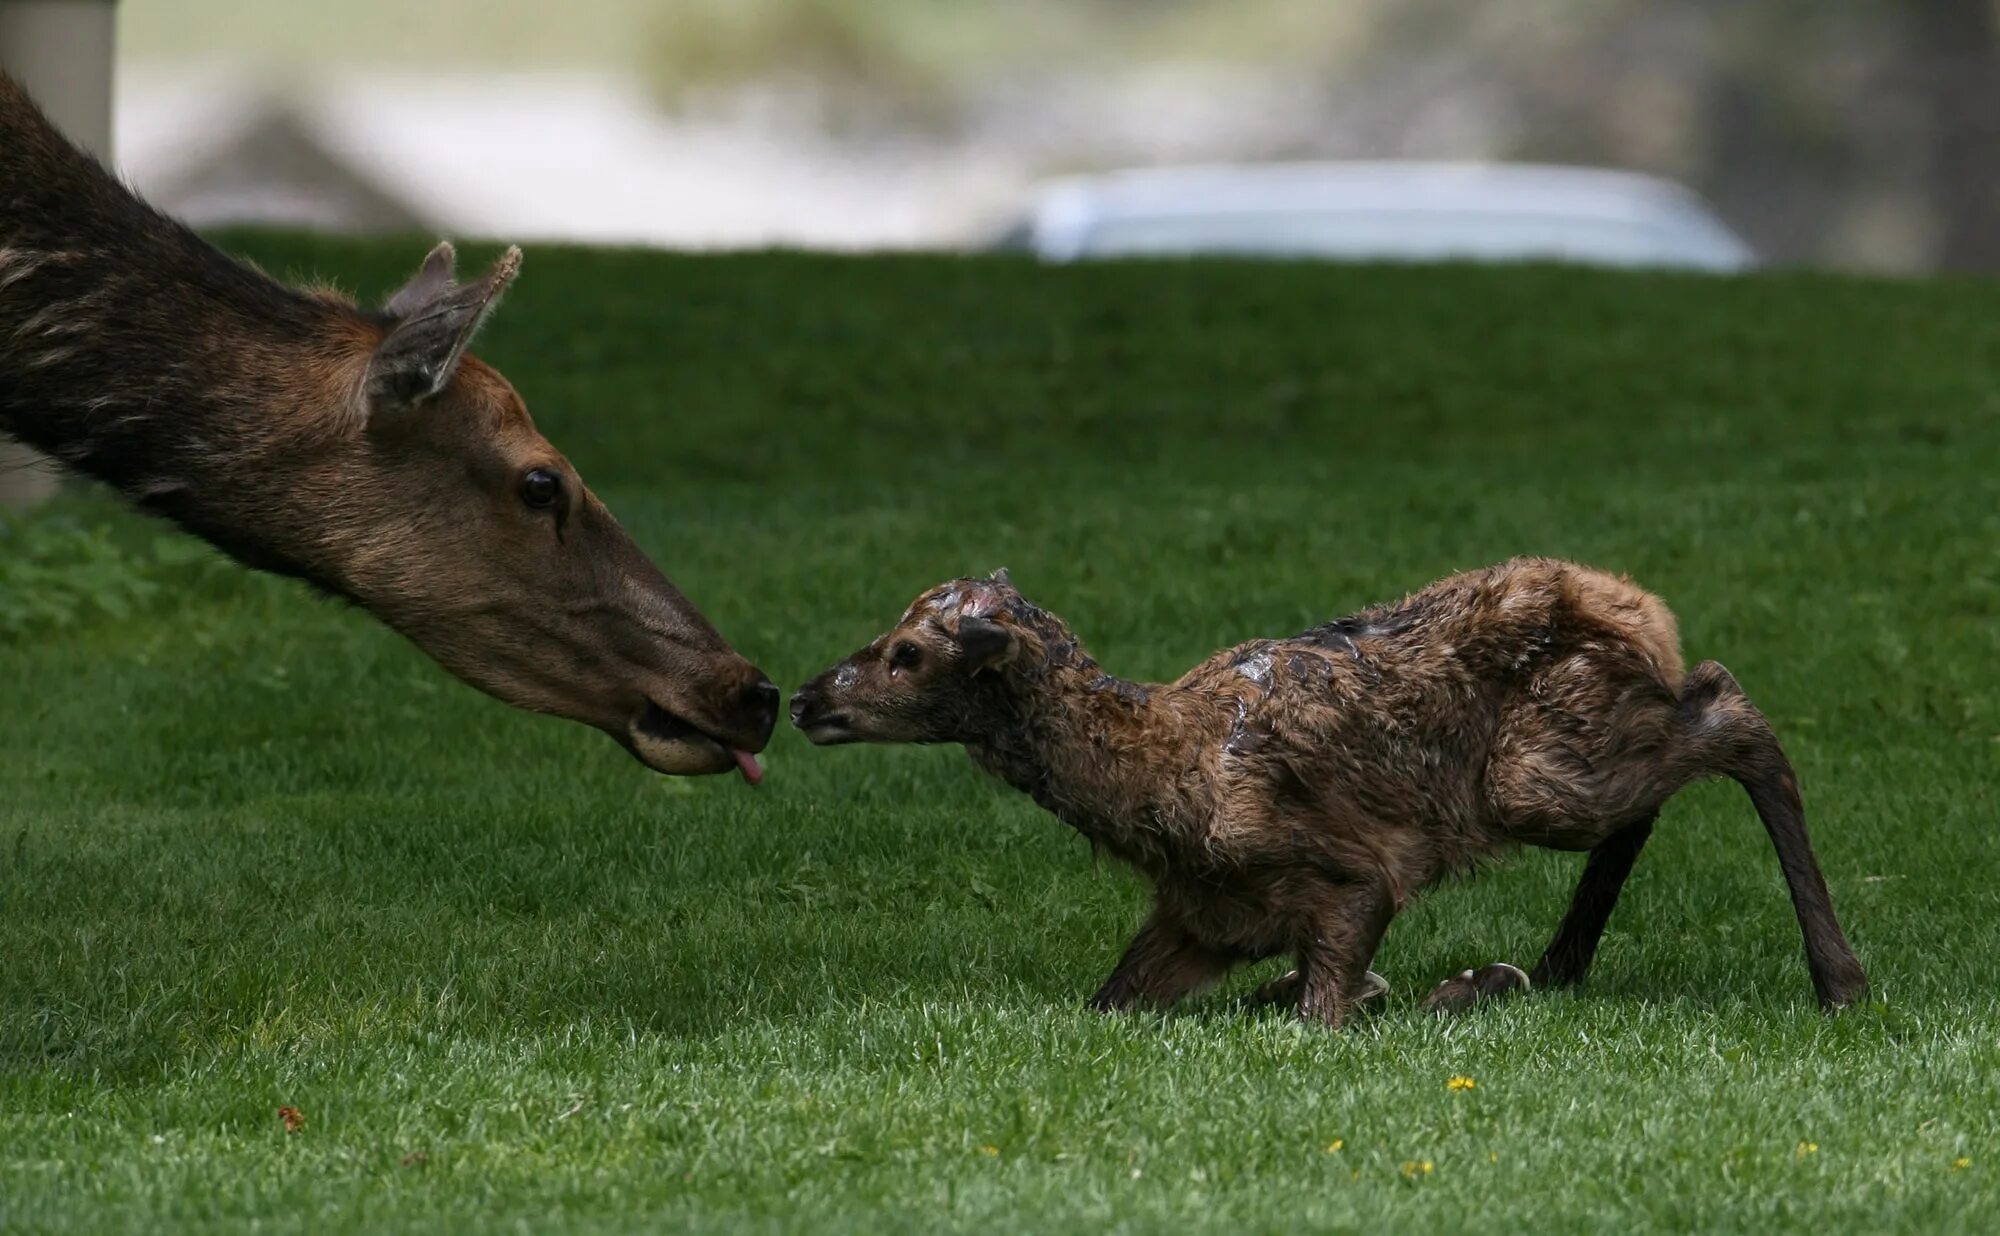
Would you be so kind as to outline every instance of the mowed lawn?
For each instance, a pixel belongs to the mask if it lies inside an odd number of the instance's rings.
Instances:
[[[1143,911],[1143,887],[953,749],[817,749],[781,732],[763,785],[654,778],[596,733],[512,712],[453,683],[390,633],[295,586],[200,562],[150,567],[161,592],[125,618],[103,612],[0,644],[0,1229],[935,1231],[1990,1231],[2000,1190],[2000,295],[1993,287],[1775,275],[1733,280],[1565,272],[1157,264],[1048,270],[1008,260],[651,257],[540,247],[481,344],[613,508],[732,641],[789,688],[884,628],[926,584],[1003,565],[1121,674],[1168,678],[1223,644],[1303,627],[1517,552],[1569,556],[1630,573],[1676,607],[1690,657],[1723,659],[1772,718],[1799,768],[1820,859],[1876,995],[1834,1019],[1816,1011],[1775,857],[1737,787],[1702,785],[1671,803],[1615,917],[1589,986],[1435,1022],[1416,1003],[1438,978],[1492,959],[1532,963],[1563,908],[1580,859],[1538,851],[1422,900],[1394,923],[1376,965],[1396,988],[1383,1010],[1336,1034],[1232,1006],[1268,965],[1174,1015],[1098,1018],[1080,1010]],[[355,244],[237,237],[267,269],[381,295],[422,255],[423,242]],[[81,521],[145,557],[158,530],[84,495],[34,522]]]

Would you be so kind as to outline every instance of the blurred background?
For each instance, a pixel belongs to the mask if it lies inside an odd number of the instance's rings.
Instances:
[[[1160,0],[448,0],[273,4],[265,0],[126,0],[117,7],[115,157],[145,193],[198,223],[275,222],[351,231],[399,231],[688,247],[978,247],[1021,225],[1045,180],[1065,174],[1162,165],[1317,160],[1511,161],[1643,171],[1690,188],[1761,261],[1892,272],[2000,268],[2000,5],[1988,0]]]

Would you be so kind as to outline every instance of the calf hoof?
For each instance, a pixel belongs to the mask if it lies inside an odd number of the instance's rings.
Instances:
[[[1426,1010],[1441,1015],[1453,1015],[1465,1012],[1483,1000],[1498,997],[1517,990],[1524,992],[1532,989],[1529,976],[1519,968],[1507,963],[1493,963],[1475,970],[1468,969],[1438,985],[1422,1004]]]
[[[1868,995],[1868,982],[1858,962],[1830,977],[1823,983],[1816,981],[1815,986],[1821,1008],[1824,1012],[1833,1013],[1861,1002]]]

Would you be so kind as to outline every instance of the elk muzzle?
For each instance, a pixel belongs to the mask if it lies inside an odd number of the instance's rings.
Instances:
[[[776,722],[782,697],[780,689],[750,663],[737,658],[735,670],[712,674],[710,680],[725,684],[719,692],[708,691],[709,701],[662,700],[649,693],[642,698],[620,738],[634,756],[658,772],[679,775],[696,775],[737,770],[752,786],[761,782],[763,773],[754,756],[767,745]]]

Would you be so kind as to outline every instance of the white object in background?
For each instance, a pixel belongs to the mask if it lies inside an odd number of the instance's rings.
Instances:
[[[1733,271],[1756,265],[1754,253],[1685,188],[1647,175],[1598,169],[1530,165],[1403,162],[1352,162],[1154,168],[1060,180],[1042,189],[1027,219],[1005,241],[1052,262],[1115,256],[1207,254],[1372,261],[1563,261],[1590,265]]]

